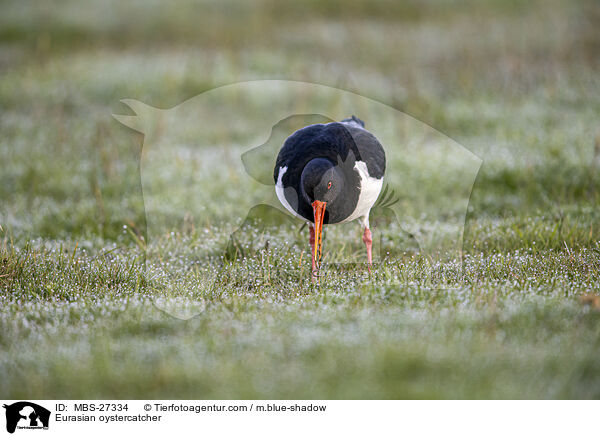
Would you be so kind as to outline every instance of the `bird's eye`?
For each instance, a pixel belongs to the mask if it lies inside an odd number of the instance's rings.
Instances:
[[[332,183],[330,180],[327,185],[327,189],[331,189],[332,185]]]

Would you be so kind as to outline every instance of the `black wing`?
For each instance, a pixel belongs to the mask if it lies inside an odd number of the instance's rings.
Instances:
[[[375,178],[380,179],[384,176],[386,165],[386,159],[385,152],[382,145],[372,133],[365,129],[357,126],[353,123],[344,123],[350,133],[359,152],[360,160],[365,161],[370,176]],[[360,123],[364,124],[361,120],[357,119]]]
[[[296,131],[311,124],[326,123],[332,122],[332,120],[322,115],[314,114],[301,114],[290,116],[280,121],[272,127],[271,133],[269,139],[264,143],[251,149],[243,154],[241,158],[247,173],[256,180],[265,185],[273,185],[273,180],[271,176],[273,173],[273,166],[275,165],[277,173],[276,157],[286,139]],[[277,178],[275,174],[275,183]]]
[[[364,123],[354,116],[341,122],[334,122],[326,124],[314,124],[300,129],[287,138],[278,155],[273,175],[274,181],[277,181],[279,167],[288,167],[288,172],[301,171],[309,160],[317,156],[331,159],[334,163],[341,159],[346,162],[350,151],[356,160],[365,162],[370,176],[381,179],[385,172],[386,161],[384,149],[381,144],[374,135],[362,127]]]

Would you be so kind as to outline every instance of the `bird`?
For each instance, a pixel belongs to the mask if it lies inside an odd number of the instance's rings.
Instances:
[[[381,192],[386,166],[386,156],[383,146],[375,136],[365,128],[365,123],[354,115],[338,122],[312,124],[301,128],[290,135],[284,142],[278,154],[273,174],[276,195],[283,207],[296,217],[307,221],[310,233],[309,239],[311,250],[313,279],[318,276],[322,254],[322,226],[359,220],[363,229],[362,239],[367,250],[367,266],[370,273],[372,265],[372,235],[369,223],[369,215]]]

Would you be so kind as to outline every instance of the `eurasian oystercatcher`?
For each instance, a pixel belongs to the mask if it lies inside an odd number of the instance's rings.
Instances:
[[[319,270],[322,250],[322,225],[327,224],[343,223],[359,219],[364,229],[362,240],[366,246],[369,272],[372,264],[372,237],[369,225],[369,214],[381,191],[386,164],[386,159],[383,147],[374,135],[365,129],[364,122],[354,116],[338,122],[310,125],[296,131],[286,139],[278,155],[274,171],[277,198],[287,210],[297,217],[307,221],[309,226],[313,276]]]

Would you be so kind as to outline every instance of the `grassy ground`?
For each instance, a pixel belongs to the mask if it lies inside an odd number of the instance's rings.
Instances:
[[[446,1],[416,2],[308,2],[301,6],[264,0],[256,10],[238,1],[213,4],[181,2],[175,7],[152,2],[81,6],[81,2],[4,2],[0,19],[0,397],[25,398],[96,397],[269,398],[600,398],[600,296],[600,142],[599,7],[595,2]],[[357,92],[402,110],[443,132],[484,159],[471,196],[463,246],[463,263],[442,260],[433,264],[438,285],[432,286],[428,260],[413,252],[378,267],[370,278],[363,270],[330,272],[317,288],[307,280],[304,246],[282,242],[298,240],[295,227],[270,235],[255,233],[258,242],[237,261],[221,264],[223,227],[184,219],[164,228],[163,237],[145,242],[146,223],[139,168],[142,137],[113,120],[110,113],[126,113],[119,100],[132,97],[157,107],[168,108],[213,87],[237,81],[275,78],[314,82]],[[172,301],[202,307],[201,315],[185,321],[166,315],[153,305],[163,295],[179,296]],[[176,280],[157,266],[143,263],[147,253],[182,269]],[[198,286],[207,272],[220,271],[213,287]],[[224,144],[211,144],[202,152],[210,155]]]

